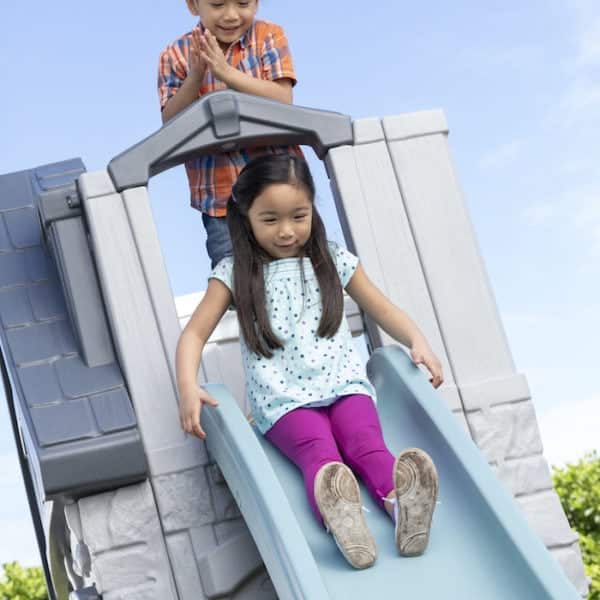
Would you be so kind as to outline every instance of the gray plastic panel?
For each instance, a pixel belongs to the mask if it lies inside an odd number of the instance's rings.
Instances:
[[[56,221],[50,224],[48,235],[65,293],[69,312],[86,365],[92,367],[108,364],[115,360],[107,322],[93,261],[87,240],[82,217]]]
[[[331,147],[352,143],[353,135],[350,117],[338,113],[305,108],[227,90],[212,93],[201,98],[150,136],[111,160],[108,170],[118,191],[146,185],[150,177],[179,164],[196,155],[227,151],[242,147],[300,144],[312,146],[318,156],[322,159]]]
[[[146,479],[148,468],[131,402],[120,369],[113,356],[108,330],[91,332],[89,339],[104,344],[102,352],[95,351],[95,367],[87,366],[85,354],[76,342],[77,336],[68,313],[67,302],[58,274],[44,241],[39,209],[39,199],[50,189],[59,196],[75,188],[74,180],[84,169],[79,158],[30,170],[0,176],[0,343],[7,366],[23,440],[28,440],[26,451],[31,472],[38,474],[43,487],[39,492],[45,499],[61,496],[75,497]],[[79,321],[80,331],[98,325],[98,314],[103,317],[102,302],[95,282],[94,269],[81,217],[54,222],[50,227],[65,268],[65,278],[77,304],[84,304],[74,321]]]

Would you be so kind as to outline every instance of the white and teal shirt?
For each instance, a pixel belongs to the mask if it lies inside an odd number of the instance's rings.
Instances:
[[[303,258],[305,282],[303,287],[299,258],[285,258],[272,261],[264,267],[265,289],[268,316],[273,330],[283,344],[283,348],[274,349],[272,358],[265,358],[250,351],[242,338],[241,345],[249,404],[257,426],[262,433],[268,431],[279,418],[298,407],[329,405],[342,395],[365,394],[375,398],[375,392],[367,377],[365,367],[353,341],[346,319],[342,319],[339,329],[332,338],[323,338],[316,335],[322,312],[319,285],[309,258]],[[358,258],[337,244],[330,243],[330,249],[342,286],[346,287],[358,264]],[[223,282],[229,289],[233,290],[233,257],[226,257],[215,267],[210,276]]]

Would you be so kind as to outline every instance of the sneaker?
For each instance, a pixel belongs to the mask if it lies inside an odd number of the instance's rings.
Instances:
[[[338,547],[348,562],[356,569],[362,569],[370,567],[376,561],[376,548],[374,540],[367,526],[362,510],[359,486],[352,472],[345,464],[337,462],[330,462],[321,467],[316,476],[314,486],[316,501],[327,530],[332,534]]]
[[[401,452],[395,461],[393,475],[395,491],[395,536],[397,549],[402,556],[418,556],[424,552],[428,543],[433,512],[436,504],[438,489],[438,478],[436,469],[430,457],[422,450],[415,448],[410,448]]]

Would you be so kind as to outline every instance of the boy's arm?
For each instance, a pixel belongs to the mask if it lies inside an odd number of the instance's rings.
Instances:
[[[165,105],[161,113],[162,122],[164,124],[195,101],[198,97],[199,89],[204,76],[200,76],[196,73],[190,72],[175,95],[170,98]]]
[[[181,426],[186,432],[191,433],[202,439],[206,438],[200,423],[200,414],[203,403],[217,407],[217,402],[202,389],[197,384],[198,371],[204,346],[230,304],[232,299],[231,291],[221,281],[210,278],[208,284],[207,291],[181,334],[177,344],[176,357],[176,377],[180,400],[180,414]]]
[[[364,311],[370,315],[381,328],[393,338],[411,350],[411,357],[416,364],[424,364],[431,374],[431,384],[437,388],[443,381],[441,364],[430,348],[425,337],[414,322],[406,313],[391,302],[368,278],[362,267],[359,263],[346,288],[347,292]]]
[[[161,116],[163,124],[194,102],[198,98],[200,87],[205,75],[207,66],[200,54],[199,41],[200,30],[196,27],[192,32],[190,43],[189,58],[189,71],[183,82],[175,94],[167,102],[162,109]]]
[[[293,99],[292,86],[292,81],[288,78],[273,80],[265,80],[256,78],[233,67],[227,62],[215,36],[206,29],[204,34],[199,37],[200,54],[215,76],[230,88],[240,92],[264,97],[291,104]]]

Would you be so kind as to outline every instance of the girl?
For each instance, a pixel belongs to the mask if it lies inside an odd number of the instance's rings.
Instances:
[[[432,385],[437,388],[443,381],[441,365],[418,328],[405,313],[392,304],[368,279],[355,255],[326,240],[324,226],[314,204],[314,184],[305,160],[291,155],[268,155],[251,161],[239,175],[227,207],[227,219],[233,245],[233,257],[224,258],[211,273],[206,293],[179,338],[176,359],[182,429],[205,439],[199,418],[203,404],[218,405],[196,382],[203,346],[232,302],[236,307],[240,328],[249,402],[258,429],[302,470],[309,502],[318,520],[328,528],[346,559],[356,568],[370,567],[376,559],[376,547],[362,514],[359,487],[352,471],[359,475],[378,504],[394,519],[396,546],[402,555],[418,555],[425,550],[437,494],[437,473],[429,456],[419,449],[405,450],[395,459],[385,445],[374,402],[375,393],[355,348],[343,311],[343,289],[390,335],[410,349],[412,360],[428,368]]]

